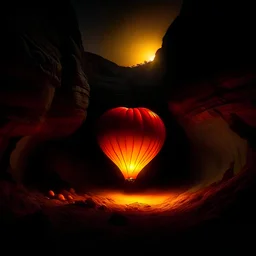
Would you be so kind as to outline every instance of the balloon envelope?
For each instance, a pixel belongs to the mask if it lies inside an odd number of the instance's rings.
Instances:
[[[101,116],[98,123],[98,132],[97,137],[98,143],[103,152],[116,164],[122,173],[125,179],[130,180],[134,180],[142,169],[156,156],[161,149],[164,143],[166,135],[165,125],[157,114],[146,108],[135,108],[117,107],[119,108],[110,109]]]

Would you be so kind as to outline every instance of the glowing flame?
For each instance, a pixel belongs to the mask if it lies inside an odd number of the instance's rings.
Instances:
[[[111,198],[118,204],[124,205],[127,204],[139,203],[151,205],[155,205],[163,203],[166,200],[172,197],[174,197],[172,194],[168,193],[161,193],[157,194],[153,193],[135,194],[131,194],[129,195],[116,192],[117,193],[114,192],[106,194],[109,198]]]
[[[145,108],[130,108],[120,107],[118,108],[112,109],[103,114],[99,121],[99,125],[98,142],[102,150],[118,167],[126,180],[134,180],[140,172],[160,151],[164,143],[166,134],[164,125],[159,116],[150,110]]]

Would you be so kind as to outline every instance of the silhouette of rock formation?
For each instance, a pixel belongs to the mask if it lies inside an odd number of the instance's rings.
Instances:
[[[0,61],[1,73],[0,101],[1,103],[1,123],[0,134],[3,136],[19,136],[30,135],[39,131],[47,134],[51,136],[55,136],[71,134],[80,126],[86,115],[86,111],[88,104],[89,89],[84,71],[82,54],[83,50],[81,38],[74,12],[70,5],[69,1],[45,1],[30,3],[28,0],[21,3],[13,4],[9,2],[2,11],[1,18],[1,28],[2,38],[1,42],[2,56]],[[47,122],[42,121],[47,117]]]

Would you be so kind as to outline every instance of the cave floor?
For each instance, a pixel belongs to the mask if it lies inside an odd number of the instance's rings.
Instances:
[[[180,250],[196,250],[199,241],[202,245],[210,246],[216,244],[222,248],[225,247],[229,252],[238,246],[244,246],[250,241],[256,241],[256,237],[251,235],[255,229],[255,212],[253,204],[255,196],[255,173],[247,171],[238,176],[218,186],[214,185],[200,191],[180,194],[175,193],[164,199],[162,203],[146,203],[132,202],[117,203],[116,194],[103,193],[95,194],[78,194],[73,191],[66,195],[67,200],[60,200],[38,192],[30,192],[20,186],[3,182],[1,186],[1,224],[5,237],[2,241],[2,245],[8,245],[12,240],[19,244],[19,250],[27,250],[31,247],[25,242],[32,242],[43,250],[54,248],[58,251],[78,251],[82,249],[113,252],[115,246],[125,248],[125,252],[132,251],[134,247],[139,248],[145,253],[153,250],[164,251],[171,246]],[[184,242],[191,243],[190,247],[182,246]],[[13,250],[18,249],[13,246]]]

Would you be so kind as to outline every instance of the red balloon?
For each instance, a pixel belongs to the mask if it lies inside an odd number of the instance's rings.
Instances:
[[[101,116],[98,123],[98,136],[97,134],[98,143],[103,152],[116,164],[122,173],[125,179],[130,180],[134,180],[140,172],[160,151],[164,143],[166,136],[166,130],[163,122],[157,114],[146,108],[135,108],[117,107],[119,108],[110,109]]]

